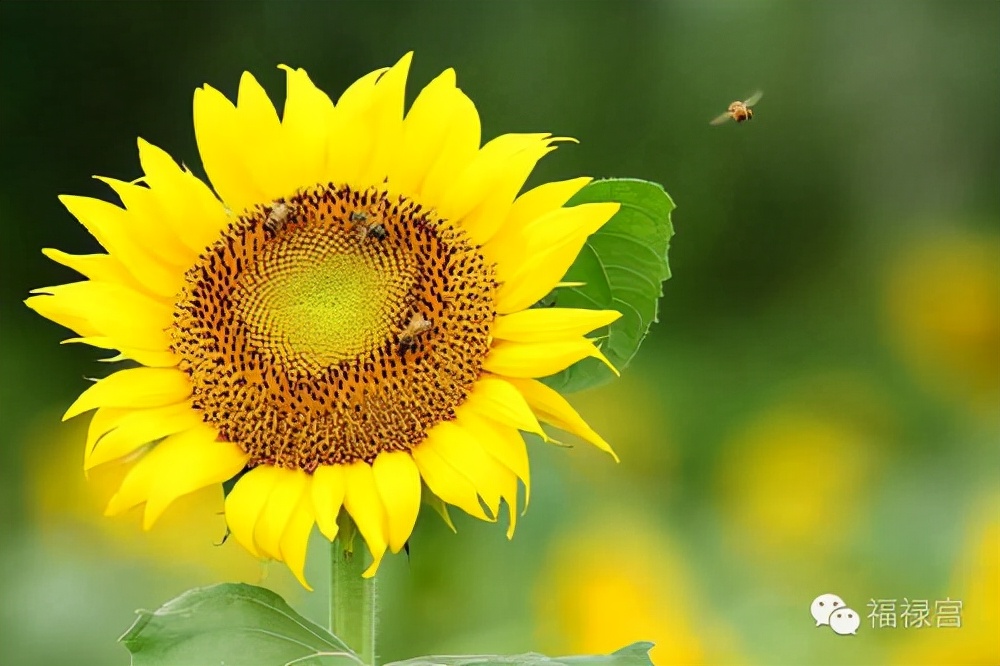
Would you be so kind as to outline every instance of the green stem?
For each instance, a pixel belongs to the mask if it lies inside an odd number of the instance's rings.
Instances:
[[[338,535],[331,547],[330,628],[333,634],[340,638],[358,654],[366,665],[375,666],[375,595],[374,578],[363,578],[362,573],[367,567],[366,562],[369,558],[364,548],[354,549],[355,525],[344,511],[338,521],[340,528]]]

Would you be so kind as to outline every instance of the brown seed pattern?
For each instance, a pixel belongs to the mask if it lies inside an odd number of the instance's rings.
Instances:
[[[186,285],[175,307],[171,348],[183,358],[180,368],[192,376],[194,405],[225,439],[236,443],[251,455],[250,466],[267,464],[313,471],[319,465],[373,460],[380,451],[409,449],[422,441],[430,427],[452,417],[480,375],[495,315],[496,273],[462,231],[444,223],[413,201],[374,189],[362,191],[330,185],[309,190],[236,218],[186,275]],[[427,320],[432,327],[405,346],[399,342],[414,315]],[[357,233],[356,221],[363,214],[367,223],[380,225],[386,235],[368,238]],[[268,224],[274,205],[287,212],[281,225]]]

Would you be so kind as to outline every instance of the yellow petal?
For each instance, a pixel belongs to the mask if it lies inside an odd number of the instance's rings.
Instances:
[[[527,169],[528,173],[540,157],[547,151],[552,140],[548,133],[531,134],[508,134],[497,137],[485,144],[450,185],[437,204],[438,212],[447,220],[461,220],[493,193],[499,183],[510,178],[511,174],[519,175]],[[512,202],[517,192],[516,188],[511,194],[508,203]]]
[[[289,518],[285,529],[280,541],[280,550],[281,558],[299,581],[307,590],[313,591],[304,576],[304,571],[309,537],[315,522],[308,490],[302,494],[296,507]]]
[[[60,344],[80,343],[103,349],[120,351],[119,357],[112,359],[99,359],[106,361],[114,361],[128,359],[133,360],[147,367],[170,368],[177,366],[181,358],[168,349],[164,351],[153,351],[126,346],[109,337],[91,336],[65,339]]]
[[[63,303],[49,295],[30,297],[24,301],[25,305],[47,319],[67,328],[84,337],[99,337],[103,334],[72,304]]]
[[[278,198],[289,196],[304,185],[312,185],[313,181],[304,182],[297,180],[298,175],[292,166],[298,157],[289,151],[289,145],[283,141],[283,132],[275,109],[266,92],[255,78],[247,71],[241,77],[236,108],[240,134],[244,141],[243,160],[251,178],[264,198],[255,203],[266,203]],[[322,151],[322,146],[314,146],[312,152],[319,155]]]
[[[383,182],[389,175],[394,161],[395,154],[399,151],[402,137],[405,89],[406,80],[413,54],[412,52],[405,55],[379,79],[375,87],[372,105],[366,114],[373,137],[371,153],[367,162],[367,168],[362,171],[360,178],[362,182],[374,184]]]
[[[149,409],[131,411],[116,421],[116,426],[99,440],[94,448],[85,455],[84,469],[89,470],[99,465],[125,456],[151,442],[170,435],[197,427],[203,423],[201,412],[194,410],[189,402]]]
[[[240,472],[245,466],[250,457],[234,443],[217,441],[215,428],[204,424],[195,428],[172,435],[156,446],[147,457],[160,448],[169,445],[169,457],[165,454],[157,469],[152,489],[146,503],[144,518],[144,529],[149,529],[175,499],[205,487],[223,483]]]
[[[555,146],[550,144],[563,139],[551,138],[518,151],[503,160],[505,164],[497,166],[496,172],[484,175],[484,179],[491,182],[488,192],[481,201],[462,218],[462,226],[476,244],[482,244],[490,240],[501,228],[511,208],[516,196],[539,160],[547,154],[555,150]]]
[[[357,113],[366,110],[370,107],[376,84],[390,68],[384,67],[375,70],[361,77],[345,89],[337,101],[336,112]]]
[[[423,446],[428,446],[449,465],[470,481],[489,510],[494,521],[498,515],[501,496],[506,494],[512,483],[516,489],[516,478],[514,473],[488,454],[470,433],[457,422],[443,422],[436,426],[434,437],[428,439]]]
[[[285,70],[287,91],[281,126],[282,138],[288,155],[293,157],[284,163],[290,181],[305,185],[320,182],[326,170],[327,148],[329,129],[329,120],[335,109],[329,97],[315,86],[304,69],[295,69],[282,65],[281,69]]]
[[[144,408],[170,405],[184,400],[191,394],[191,385],[187,374],[174,369],[148,368],[136,368],[121,370],[97,382],[82,393],[64,415],[63,421],[98,407]]]
[[[504,233],[504,239],[499,238],[487,244],[487,249],[499,244],[512,234],[522,232],[526,226],[539,218],[558,209],[567,203],[572,197],[593,179],[585,176],[574,179],[545,183],[526,192],[517,198],[510,208],[503,225]]]
[[[136,281],[152,294],[172,299],[177,295],[183,283],[183,272],[165,264],[142,245],[141,240],[136,234],[137,226],[125,210],[107,202],[86,197],[63,195],[58,198],[67,209],[95,238],[101,245],[125,267]]]
[[[592,357],[602,360],[617,376],[618,372],[592,342],[584,338],[551,342],[529,343],[498,341],[493,346],[483,365],[484,370],[508,377],[532,378],[544,377],[557,373],[584,358]]]
[[[497,293],[497,309],[500,314],[506,314],[527,308],[552,290],[576,259],[588,237],[606,223],[618,211],[619,203],[598,203],[562,208],[545,215],[526,226],[523,232],[523,245],[516,245],[515,253],[502,264],[497,265],[497,278],[503,282]]]
[[[344,465],[321,465],[314,471],[311,487],[311,494],[316,521],[323,535],[332,542],[339,530],[337,520],[344,498],[346,486],[346,477]]]
[[[121,421],[129,415],[135,410],[116,408],[100,408],[94,412],[89,424],[87,438],[85,446],[85,461],[88,459],[94,447],[102,436],[116,428]]]
[[[145,174],[143,179],[149,186],[152,194],[164,212],[164,219],[185,246],[197,256],[217,239],[227,223],[228,217],[224,206],[204,183],[191,173],[183,169],[163,150],[139,138],[138,147],[141,166]]]
[[[497,317],[492,332],[493,338],[521,342],[545,342],[577,338],[598,328],[608,325],[621,317],[621,313],[613,310],[572,309],[568,308],[535,308]]]
[[[254,541],[260,553],[277,560],[281,560],[280,541],[291,517],[304,493],[308,492],[308,476],[303,470],[278,468],[277,479],[268,496],[267,501],[257,520],[254,530]]]
[[[251,470],[239,479],[225,501],[225,512],[227,524],[234,538],[249,552],[256,557],[263,557],[254,540],[255,528],[272,490],[284,470],[268,465],[262,465]]]
[[[446,137],[452,131],[451,123],[452,117],[457,114],[463,96],[455,87],[455,71],[449,68],[433,80],[420,92],[407,113],[402,125],[401,143],[392,165],[390,178],[394,187],[402,194],[413,196],[418,195],[427,173],[439,156]],[[478,147],[478,140],[473,150]]]
[[[434,510],[441,518],[453,533],[457,533],[457,530],[451,518],[448,510],[448,506],[443,500],[428,489],[425,484],[422,488],[422,502]]]
[[[194,97],[194,126],[196,139],[204,168],[216,192],[236,215],[256,204],[269,201],[262,190],[252,177],[252,172],[246,160],[246,154],[252,152],[258,147],[252,138],[242,135],[243,125],[235,107],[222,93],[207,85],[196,90]]]
[[[456,420],[485,451],[513,472],[524,483],[526,490],[526,508],[530,498],[530,473],[529,460],[524,440],[516,428],[489,419],[472,410],[460,407],[456,411]]]
[[[528,240],[524,232],[525,228],[539,218],[557,210],[593,179],[582,177],[576,179],[546,183],[532,189],[519,196],[511,206],[502,225],[503,233],[496,235],[483,246],[482,251],[487,260],[497,266],[502,280],[507,278],[513,268],[522,262],[527,251]]]
[[[48,258],[77,272],[91,280],[123,285],[137,291],[145,291],[145,289],[116,258],[106,254],[73,255],[51,248],[46,248],[41,251]]]
[[[186,270],[197,257],[196,253],[191,252],[174,232],[172,226],[165,222],[170,209],[164,209],[150,188],[112,178],[98,176],[97,179],[111,187],[118,196],[127,212],[131,231],[135,235],[142,247],[164,264],[177,269]]]
[[[397,553],[401,550],[411,534],[417,518],[421,501],[421,485],[420,474],[408,451],[392,451],[379,454],[372,466],[375,484],[382,503],[385,508],[388,526],[388,543],[392,552]]]
[[[419,183],[419,199],[431,208],[437,207],[445,194],[449,191],[459,176],[463,173],[479,151],[481,140],[481,123],[474,103],[458,88],[447,94],[435,104],[447,118],[447,126],[440,138],[434,137],[433,149],[434,157]],[[413,132],[419,131],[415,123]]]
[[[216,441],[217,432],[211,426],[203,425],[169,436],[139,459],[126,475],[118,491],[111,499],[106,510],[106,515],[115,515],[146,501],[144,529],[149,529],[163,512],[176,498],[207,486],[225,481],[240,471],[249,457],[234,444]]]
[[[380,78],[387,72],[389,68],[381,68],[361,78],[348,87],[339,99],[329,118],[329,129],[326,159],[327,172],[322,181],[327,182],[343,183],[356,187],[363,187],[373,185],[361,181],[362,170],[370,163],[375,139],[369,112],[376,100],[376,86]]]
[[[364,572],[363,577],[370,577],[375,574],[387,547],[387,531],[386,516],[379,496],[371,466],[363,461],[358,461],[346,467],[346,492],[344,498],[344,507],[349,513],[368,546],[373,558],[373,564]]]
[[[51,287],[35,289],[32,293],[45,294],[42,298],[52,299],[47,305],[50,312],[60,312],[69,317],[86,319],[98,335],[82,337],[107,337],[113,339],[115,349],[119,346],[158,351],[164,351],[170,346],[171,340],[167,330],[173,324],[173,311],[171,306],[120,285],[101,282],[83,281]],[[29,299],[29,307],[36,309],[39,302]]]
[[[520,391],[540,419],[556,427],[578,436],[613,456],[617,462],[618,458],[608,443],[594,431],[563,397],[558,392],[542,383],[533,379],[509,379],[510,383]]]
[[[478,414],[525,431],[535,433],[545,438],[545,434],[526,401],[517,389],[505,380],[498,377],[485,376],[476,382],[464,405],[468,409],[474,410]]]
[[[410,450],[423,479],[430,491],[446,502],[458,507],[475,517],[487,521],[491,520],[481,506],[477,489],[472,482],[446,461],[436,450],[432,442],[438,436],[438,431],[444,423],[440,423],[429,431],[426,440]]]

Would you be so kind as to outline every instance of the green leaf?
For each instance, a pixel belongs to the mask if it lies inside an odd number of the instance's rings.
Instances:
[[[218,666],[222,664],[245,666],[322,666],[356,665],[364,663],[341,640],[296,613],[281,597],[266,589],[250,585],[229,583],[190,590],[153,611],[138,611],[139,617],[120,640],[132,655],[132,666]]]
[[[547,666],[654,666],[648,654],[654,643],[644,642],[633,644],[606,656],[577,656],[550,658],[536,653],[506,656],[493,655],[429,656],[391,663],[385,666],[502,666],[514,664],[528,666],[536,665]]]
[[[604,338],[601,349],[618,371],[623,370],[636,354],[652,323],[658,321],[658,301],[662,293],[662,283],[670,277],[667,255],[673,230],[669,214],[676,206],[659,184],[633,179],[610,179],[591,182],[573,197],[568,205],[601,202],[621,202],[621,208],[612,219],[588,239],[580,254],[563,279],[564,282],[584,282],[584,287],[559,287],[540,304],[562,307],[617,310],[624,315],[609,326],[591,335],[593,339]],[[600,361],[588,358],[542,381],[563,393],[594,387],[612,379],[616,376]]]

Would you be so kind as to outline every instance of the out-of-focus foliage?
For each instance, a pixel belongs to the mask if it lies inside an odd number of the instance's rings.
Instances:
[[[139,608],[153,608],[192,586],[238,580],[270,587],[306,616],[322,622],[326,600],[300,590],[281,567],[263,568],[222,538],[221,491],[185,498],[148,534],[134,515],[109,520],[99,514],[119,468],[82,473],[84,423],[59,424],[59,416],[88,378],[106,371],[94,349],[56,343],[69,335],[20,304],[30,288],[74,279],[39,253],[43,246],[90,254],[97,244],[57,203],[57,193],[109,196],[93,173],[130,180],[138,174],[136,135],[159,144],[200,173],[191,124],[192,89],[207,82],[234,96],[241,71],[248,68],[280,99],[283,63],[306,67],[316,82],[334,94],[359,76],[415,50],[410,92],[452,65],[482,114],[484,138],[508,131],[548,131],[581,139],[546,158],[529,184],[578,176],[631,176],[663,183],[678,205],[661,319],[620,381],[570,398],[621,455],[620,466],[583,444],[569,450],[531,442],[533,498],[514,538],[456,514],[457,536],[432,515],[420,518],[407,558],[389,558],[380,572],[382,657],[386,662],[418,654],[610,651],[634,640],[658,640],[652,659],[664,664],[998,663],[998,526],[1000,466],[1000,198],[1000,78],[1000,5],[990,0],[845,2],[601,1],[84,3],[3,1],[0,5],[0,202],[5,236],[0,244],[0,566],[0,661],[14,663],[127,664],[128,652],[115,642]],[[871,599],[948,599],[963,600],[962,628],[873,628],[867,617]],[[809,604],[819,593],[837,593],[864,617],[856,636],[839,636],[811,619]],[[709,120],[758,87],[766,92],[751,122],[711,128]],[[327,567],[317,538],[306,572],[321,590]]]

